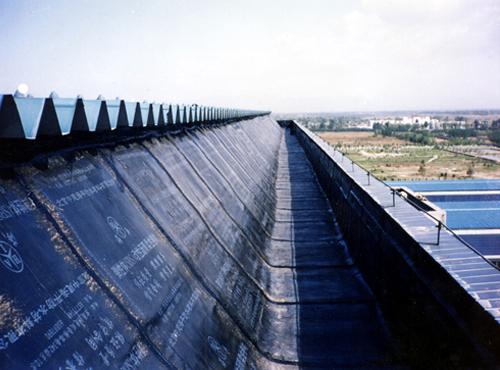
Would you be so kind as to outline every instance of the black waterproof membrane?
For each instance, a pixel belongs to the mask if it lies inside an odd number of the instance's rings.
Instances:
[[[28,368],[69,369],[108,368],[243,369],[308,368],[402,368],[388,328],[372,293],[350,256],[332,210],[304,153],[295,137],[267,117],[158,137],[129,144],[76,153],[72,156],[51,156],[46,166],[26,165],[16,169],[16,175],[2,183],[0,194],[0,273],[3,281],[0,297],[0,369]]]
[[[151,368],[161,367],[161,364],[141,338],[136,327],[128,320],[125,314],[95,280],[92,273],[85,269],[67,244],[28,194],[16,184],[10,181],[3,181],[0,186],[0,275],[2,283],[0,298],[0,369],[44,368],[51,369],[93,368],[106,367],[121,369],[131,369],[136,367]]]

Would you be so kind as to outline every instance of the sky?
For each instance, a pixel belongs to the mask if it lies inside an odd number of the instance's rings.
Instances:
[[[267,109],[277,112],[340,112],[344,111],[486,109],[500,108],[500,0],[219,0],[115,0],[0,0],[0,93],[13,93],[20,83],[28,84],[30,94],[46,97],[52,90],[62,97],[82,96],[95,99],[100,93],[107,98],[175,103],[190,103],[252,109]]]

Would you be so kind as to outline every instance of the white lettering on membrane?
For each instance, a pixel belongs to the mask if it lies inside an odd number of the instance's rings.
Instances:
[[[16,273],[21,273],[24,269],[24,263],[22,258],[16,247],[18,247],[18,243],[16,238],[14,234],[9,232],[3,234],[4,240],[0,240],[0,262],[10,271]]]
[[[87,180],[88,178],[86,174],[92,171],[96,168],[93,164],[89,163],[85,167],[77,168],[61,168],[59,173],[51,175],[49,181],[53,183],[56,188],[62,188],[73,184],[82,182]]]
[[[246,364],[248,352],[248,347],[243,343],[241,343],[239,347],[235,363],[234,370],[244,370]]]
[[[111,269],[116,276],[121,279],[127,275],[130,270],[158,245],[158,240],[154,234],[150,234],[145,238],[124,257],[119,261],[114,264]]]
[[[55,203],[59,208],[63,208],[68,205],[90,197],[102,191],[115,185],[115,181],[112,179],[108,179],[110,180],[105,180],[90,187],[76,191],[64,197],[57,199]]]
[[[245,282],[241,276],[236,282],[233,289],[231,298],[233,302],[238,302],[238,314],[243,320],[248,321],[251,328],[255,327],[262,304],[260,295],[254,292],[250,289],[245,289]]]
[[[45,334],[45,337],[50,340],[51,339],[64,327],[64,324],[62,320],[58,320]]]
[[[115,240],[120,244],[122,244],[127,237],[131,234],[128,228],[125,227],[118,222],[114,217],[110,216],[109,215],[106,219],[108,225],[113,232],[114,234]]]
[[[225,261],[216,278],[215,283],[219,289],[222,289],[224,287],[224,283],[227,275],[231,268],[231,264],[229,261]]]
[[[70,296],[80,287],[86,283],[90,276],[87,272],[83,272],[76,278],[60,289],[27,315],[21,320],[19,325],[16,325],[0,338],[0,351],[7,349],[11,345],[17,342],[22,336],[26,335],[51,311],[60,306],[62,302]]]
[[[145,357],[146,359],[147,353],[148,355],[148,350],[145,344],[141,342],[139,342],[132,350],[125,361],[120,368],[120,370],[131,370],[139,367],[140,364]]]
[[[186,323],[190,317],[192,311],[196,302],[199,298],[200,294],[196,289],[192,294],[185,307],[184,310],[177,321],[174,329],[169,338],[168,342],[171,347],[174,347],[183,331]]]
[[[30,363],[30,368],[34,370],[41,368],[44,364],[50,360],[53,354],[69,339],[74,335],[79,328],[84,328],[91,314],[90,314],[89,310],[85,310],[68,326],[64,330],[61,334],[46,347],[37,357],[37,358]]]
[[[65,359],[64,364],[65,367],[60,366],[58,370],[75,370],[81,367],[85,368],[86,362],[84,357],[78,351],[74,351],[71,355],[70,357]],[[91,369],[90,367],[85,369],[87,369],[87,370]]]
[[[142,267],[139,271],[135,271],[133,281],[134,285],[143,292],[145,298],[149,301],[153,301],[154,297],[157,297],[162,287],[162,282],[167,282],[173,271],[167,263],[167,258],[160,252],[152,253],[152,257],[149,262],[149,266]]]
[[[97,319],[96,314],[99,306],[98,302],[94,301],[91,295],[87,294],[83,299],[84,307],[79,313],[74,316],[68,324],[62,327],[56,323],[58,330],[54,338],[35,358],[30,364],[31,369],[35,370],[45,366],[50,363],[55,353],[61,349],[67,341],[81,333],[85,336],[77,339],[86,344],[90,348],[91,352],[92,362],[96,359],[100,360],[101,364],[108,367],[113,366],[116,359],[121,359],[120,352],[123,352],[126,342],[124,335],[120,332],[110,317],[100,315]],[[91,369],[88,365],[87,360],[77,351],[75,351],[61,361],[61,365],[51,367],[55,369],[75,370],[80,367]],[[144,357],[145,348],[133,349],[128,356],[129,361],[133,364]]]
[[[0,206],[0,221],[1,221],[27,214],[31,212],[36,209],[36,206],[31,198],[25,197],[26,198],[12,200],[3,205]]]
[[[216,355],[219,362],[222,366],[224,368],[228,367],[227,366],[227,361],[229,354],[227,347],[222,344],[213,337],[209,335],[207,339],[209,346],[214,353]]]

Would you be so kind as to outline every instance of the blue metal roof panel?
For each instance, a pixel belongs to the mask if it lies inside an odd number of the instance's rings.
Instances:
[[[496,209],[488,210],[486,209],[474,211],[467,209],[446,209],[447,219],[447,226],[453,229],[477,229],[500,228],[500,209]]]
[[[134,122],[135,112],[136,114],[137,103],[135,102],[125,102],[125,106],[127,117],[129,127],[132,127]]]
[[[161,104],[153,103],[152,105],[151,103],[153,117],[153,121],[154,125],[158,125],[159,124],[160,116],[160,112],[162,107]]]
[[[54,107],[62,134],[65,135],[70,133],[72,125],[74,115],[76,110],[77,98],[53,98]]]
[[[113,130],[117,128],[118,126],[118,122],[120,109],[121,101],[117,99],[118,100],[107,100],[106,102],[110,123],[111,129]]]
[[[472,211],[489,210],[500,210],[500,201],[494,201],[496,200],[488,201],[487,200],[481,201],[437,201],[429,199],[431,197],[427,198],[441,208],[448,210],[468,210]]]
[[[500,256],[500,234],[478,234],[476,235],[461,235],[462,238],[477,249],[480,252],[484,255],[489,256]]]
[[[148,117],[150,108],[150,104],[146,102],[142,102],[141,104],[140,102],[140,108],[142,121],[142,125],[145,126],[147,125],[148,121]]]
[[[417,192],[434,191],[454,191],[477,190],[500,190],[500,179],[474,179],[472,180],[441,180],[419,181],[401,181],[387,182],[391,186],[405,186]]]
[[[36,138],[43,110],[45,99],[43,98],[21,98],[13,97],[21,120],[21,123],[24,131],[26,139],[34,139]]]
[[[101,108],[102,101],[98,100],[88,100],[84,99],[83,104],[88,125],[89,129],[91,132],[95,131],[97,126],[99,117],[99,113]]]

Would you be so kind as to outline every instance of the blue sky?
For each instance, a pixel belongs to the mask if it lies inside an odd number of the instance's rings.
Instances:
[[[282,0],[180,1],[92,0],[52,1],[0,0],[0,92],[12,93],[20,83],[28,83],[32,95],[45,96],[54,90],[61,96],[114,97],[162,102],[194,103],[268,110],[280,112],[422,109],[500,108],[500,0],[355,0],[351,1],[311,0],[306,1]]]

